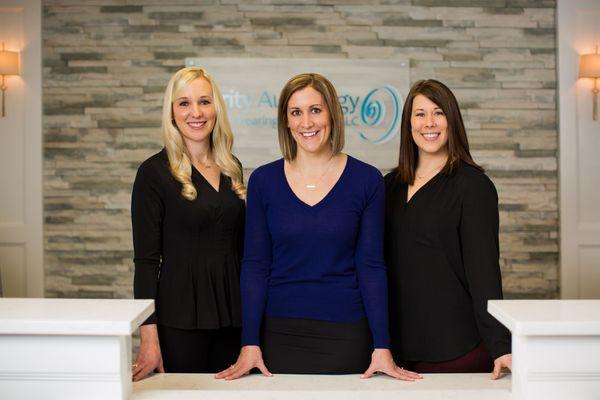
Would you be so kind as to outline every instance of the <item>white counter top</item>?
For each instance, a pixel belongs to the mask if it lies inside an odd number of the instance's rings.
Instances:
[[[562,400],[566,399],[589,400],[600,400],[600,300],[494,300],[488,302],[488,311],[512,332],[513,369],[512,374],[512,400]]]
[[[600,335],[600,300],[489,300],[488,309],[490,313],[511,331],[513,335]]]
[[[24,298],[0,298],[0,335],[30,334],[35,335],[131,335],[144,320],[154,311],[153,300],[87,299],[46,299]]]
[[[399,381],[385,376],[376,376],[370,379],[361,379],[359,375],[292,375],[278,374],[270,378],[255,374],[233,381],[215,380],[212,374],[158,374],[134,384],[133,394],[130,400],[153,400],[182,399],[223,400],[272,400],[276,399],[297,400],[325,399],[330,400],[342,399],[347,400],[372,399],[409,400],[483,400],[511,400],[511,386],[510,375],[494,382],[490,379],[491,374],[425,374],[423,380],[412,382]]]
[[[18,400],[58,399],[65,400],[128,400],[132,391],[131,372],[131,334],[154,310],[153,300],[109,299],[46,299],[6,298],[0,300],[0,398]]]

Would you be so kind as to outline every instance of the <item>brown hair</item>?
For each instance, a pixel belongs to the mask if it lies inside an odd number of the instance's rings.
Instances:
[[[414,98],[418,95],[423,95],[440,107],[446,116],[448,125],[448,159],[441,172],[445,174],[451,174],[459,165],[461,160],[466,163],[482,171],[482,167],[475,163],[470,153],[466,132],[458,103],[454,95],[446,85],[436,80],[429,79],[416,82],[411,88],[405,101],[402,114],[399,159],[398,165],[395,169],[396,175],[403,183],[413,184],[418,161],[418,148],[413,139],[412,134],[411,117]]]
[[[297,145],[290,132],[288,127],[287,108],[289,100],[293,93],[306,87],[311,87],[318,91],[323,97],[331,117],[331,127],[330,140],[332,148],[332,154],[335,155],[342,151],[344,144],[344,121],[343,112],[338,97],[337,93],[332,83],[322,75],[315,73],[305,73],[294,76],[290,79],[283,88],[279,96],[278,109],[278,134],[280,147],[284,159],[289,161],[295,159],[297,152]]]

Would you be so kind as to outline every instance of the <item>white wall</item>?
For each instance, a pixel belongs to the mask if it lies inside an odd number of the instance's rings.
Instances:
[[[41,0],[3,0],[0,6],[0,42],[4,40],[7,50],[21,51],[21,75],[7,77],[6,108],[6,117],[0,119],[0,186],[1,190],[0,203],[0,269],[2,276],[3,293],[5,297],[42,297],[44,292],[43,277],[42,169],[42,115],[41,92],[42,87],[41,74]]]
[[[560,148],[561,281],[561,294],[563,298],[600,298],[600,121],[592,121],[592,95],[593,79],[578,79],[579,55],[594,52],[596,45],[600,45],[600,0],[559,0],[557,13],[558,23],[558,70],[559,76]]]

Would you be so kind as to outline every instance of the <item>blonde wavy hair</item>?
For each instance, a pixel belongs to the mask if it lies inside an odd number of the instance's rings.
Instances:
[[[216,83],[211,76],[205,69],[196,67],[186,67],[176,72],[170,80],[165,91],[162,116],[162,137],[167,154],[171,173],[182,185],[181,195],[192,202],[197,196],[197,191],[191,180],[192,168],[191,158],[182,136],[177,127],[173,118],[172,108],[174,99],[178,99],[180,91],[194,80],[201,78],[206,80],[211,86],[216,115],[216,121],[210,139],[211,151],[215,161],[223,174],[231,179],[233,192],[241,199],[246,199],[246,188],[243,182],[241,163],[232,155],[233,139],[233,134],[228,120],[226,107],[221,93]]]

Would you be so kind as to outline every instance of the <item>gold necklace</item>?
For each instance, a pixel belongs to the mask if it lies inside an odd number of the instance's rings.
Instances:
[[[194,164],[197,167],[201,167],[206,169],[210,169],[214,165],[214,161],[210,163],[206,163],[199,160],[196,160]]]
[[[322,179],[328,171],[331,165],[334,158],[334,156],[332,156],[329,160],[326,167],[324,171],[318,178],[314,183],[309,183],[301,169],[302,168],[297,168],[300,173],[304,182],[305,186],[306,189],[311,190],[315,190],[317,189],[317,185]]]
[[[439,171],[445,164],[445,161],[444,164],[442,164],[422,175],[417,175],[417,179],[421,179],[419,180],[425,179],[430,176],[433,172]]]

